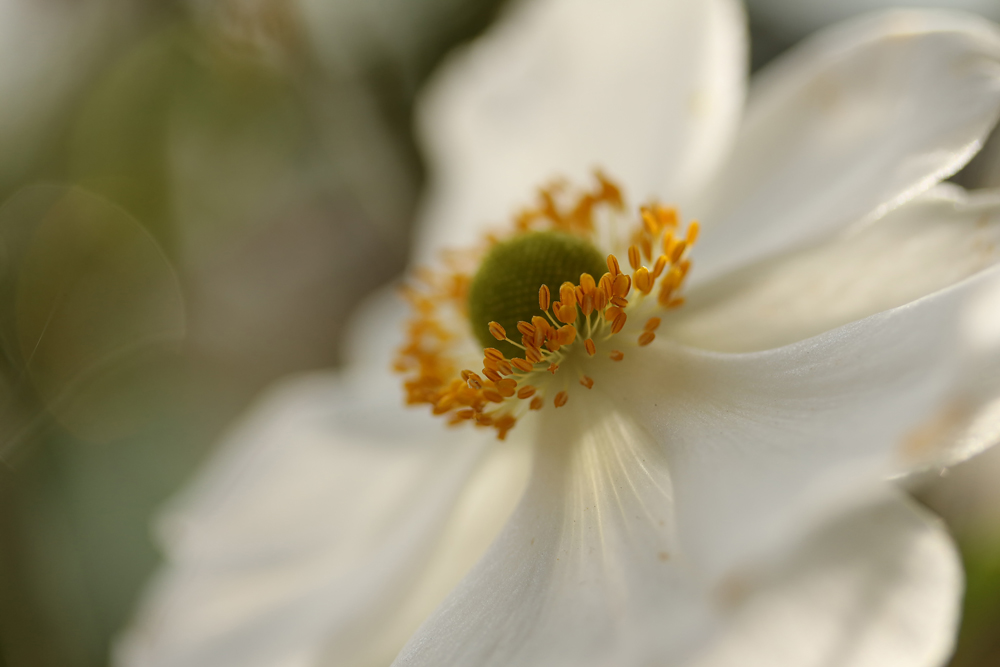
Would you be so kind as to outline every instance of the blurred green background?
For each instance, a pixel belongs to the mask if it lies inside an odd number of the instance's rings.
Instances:
[[[107,664],[109,646],[158,560],[149,527],[154,512],[197,468],[226,424],[270,381],[291,371],[337,366],[340,330],[364,294],[399,275],[405,263],[412,217],[424,170],[410,129],[414,99],[423,81],[451,47],[482,32],[500,9],[501,0],[0,0],[0,531],[0,665],[11,667],[89,667]],[[1000,470],[1000,453],[989,453],[919,487],[919,497],[947,518],[962,547],[970,577],[965,617],[956,666],[1000,665]],[[758,0],[749,6],[755,69],[822,24],[887,1]],[[985,155],[960,176],[968,186],[1000,185],[1000,160]],[[1000,2],[953,2],[1000,20]]]

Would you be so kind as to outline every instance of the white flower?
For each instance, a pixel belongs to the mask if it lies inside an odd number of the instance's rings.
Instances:
[[[936,665],[950,653],[961,583],[958,561],[944,530],[884,480],[916,466],[949,461],[992,444],[997,429],[981,417],[1000,393],[995,291],[1000,195],[936,185],[973,156],[1000,110],[1000,31],[984,21],[950,13],[904,12],[864,18],[814,37],[764,72],[751,87],[742,121],[744,52],[741,12],[728,0],[670,2],[543,0],[518,4],[488,35],[449,62],[427,96],[422,126],[433,168],[419,253],[472,244],[486,224],[512,212],[536,186],[559,173],[583,183],[595,165],[616,176],[636,202],[656,198],[703,222],[682,307],[665,312],[653,344],[637,347],[644,317],[616,335],[632,343],[621,363],[571,348],[569,364],[593,364],[594,389],[573,386],[566,406],[527,413],[501,443],[491,430],[446,427],[423,410],[400,410],[397,379],[384,370],[399,343],[404,309],[393,299],[378,300],[361,320],[345,374],[302,378],[277,390],[253,411],[160,526],[168,561],[117,654],[120,665],[148,666],[449,665],[796,665]]]
[[[912,8],[921,7],[946,8],[978,13],[994,21],[1000,20],[1000,6],[992,0],[840,0],[834,3],[823,0],[746,0],[749,10],[754,19],[764,25],[769,32],[776,32],[784,37],[795,39],[834,22],[841,21],[860,13],[891,8]]]

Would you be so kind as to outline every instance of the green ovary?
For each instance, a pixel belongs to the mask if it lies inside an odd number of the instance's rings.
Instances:
[[[520,340],[515,326],[520,321],[530,321],[532,316],[540,315],[538,296],[541,285],[547,285],[554,300],[558,299],[559,288],[564,282],[579,283],[581,274],[588,273],[597,280],[607,270],[604,258],[590,242],[580,237],[560,232],[529,232],[498,244],[488,253],[472,281],[469,294],[469,319],[476,337],[486,347],[496,347],[509,356],[521,356],[521,352],[509,343],[497,341],[489,332],[488,323],[495,321],[504,327],[510,340]]]

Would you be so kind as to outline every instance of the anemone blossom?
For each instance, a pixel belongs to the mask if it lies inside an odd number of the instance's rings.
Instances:
[[[744,96],[745,46],[741,8],[728,0],[537,0],[517,3],[486,35],[447,61],[425,96],[420,126],[432,172],[415,262],[430,266],[408,282],[409,307],[393,296],[377,297],[359,320],[345,371],[290,380],[255,407],[159,525],[167,561],[117,652],[119,664],[136,666],[631,666],[666,665],[920,666],[941,664],[951,649],[961,588],[961,571],[949,536],[888,479],[967,456],[997,439],[1000,195],[939,184],[975,154],[1000,111],[1000,30],[983,20],[955,13],[907,11],[862,18],[815,35],[760,73]],[[411,407],[400,406],[401,380]]]

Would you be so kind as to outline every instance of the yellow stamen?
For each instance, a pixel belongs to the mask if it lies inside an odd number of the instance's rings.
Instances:
[[[630,265],[633,270],[637,270],[640,266],[640,260],[639,249],[635,245],[631,245],[628,249],[628,256]]]
[[[490,332],[497,340],[502,341],[506,340],[506,331],[501,325],[496,322],[490,322],[488,326]]]
[[[524,359],[515,357],[510,360],[511,364],[516,368],[521,371],[525,373],[530,373],[533,369],[533,364]]]
[[[627,319],[627,314],[622,310],[615,318],[612,325],[612,333],[616,334],[620,332],[624,326]]]
[[[551,295],[548,287],[543,284],[539,289],[539,308],[544,311],[548,310],[550,303]]]
[[[537,392],[536,388],[530,385],[525,385],[518,390],[517,395],[518,399],[526,399],[531,397]]]
[[[699,235],[700,229],[700,224],[696,221],[691,221],[688,226],[686,234],[686,242],[688,246],[693,245],[696,241]]]
[[[423,286],[406,287],[405,293],[415,313],[407,328],[408,337],[392,367],[405,375],[406,403],[430,405],[431,411],[453,425],[464,423],[493,428],[502,440],[526,411],[540,410],[548,399],[558,408],[567,404],[572,389],[565,386],[552,397],[548,372],[554,376],[567,358],[578,368],[597,353],[596,340],[603,341],[624,331],[639,307],[677,308],[685,302],[679,293],[692,264],[687,254],[701,231],[696,221],[679,228],[677,210],[653,204],[640,208],[639,225],[624,236],[631,273],[622,273],[616,254],[606,255],[607,272],[598,277],[596,273],[581,272],[578,285],[566,280],[558,285],[558,300],[553,302],[549,284],[538,286],[538,314],[525,313],[521,321],[468,315],[474,328],[504,344],[523,351],[523,356],[507,358],[500,348],[484,347],[481,374],[461,367],[454,358],[457,334],[443,324],[466,314],[470,301],[470,263],[456,254],[449,256],[450,272],[439,274],[423,270],[416,275]],[[489,236],[487,248],[501,244],[505,249],[538,247],[530,244],[546,240],[547,248],[596,248],[594,216],[600,208],[622,211],[621,193],[601,175],[597,187],[567,206],[564,193],[553,187],[542,191],[539,207],[523,211],[515,220],[514,237]],[[505,256],[494,253],[490,271],[476,271],[475,295],[488,294],[493,274],[505,278],[503,261],[528,261],[531,254]],[[642,330],[636,332],[639,348],[652,344],[662,320],[647,315]],[[555,243],[553,236],[538,236],[536,232],[576,235],[579,240]],[[579,369],[579,385],[591,389],[595,381]],[[626,355],[614,348],[607,356],[618,363]],[[516,327],[521,344],[507,337],[509,328]],[[657,301],[647,305],[643,298],[657,290]],[[564,262],[563,255],[540,255]],[[472,301],[482,313],[484,300]],[[585,355],[575,351],[580,338]],[[662,253],[654,258],[653,251],[662,245]],[[532,233],[530,237],[516,239],[517,234]],[[636,294],[629,296],[634,283]]]

